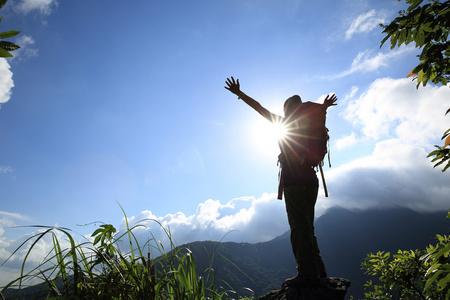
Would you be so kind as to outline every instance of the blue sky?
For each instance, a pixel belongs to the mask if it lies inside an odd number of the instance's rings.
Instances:
[[[277,182],[277,142],[265,120],[224,88],[226,77],[240,78],[242,90],[273,112],[281,114],[285,98],[298,94],[306,101],[322,101],[325,95],[336,92],[339,105],[329,109],[327,119],[331,137],[331,168],[324,168],[330,197],[325,198],[321,189],[317,205],[317,216],[334,205],[360,209],[399,205],[422,211],[448,210],[449,174],[434,168],[426,157],[449,126],[450,119],[443,114],[448,109],[449,87],[429,86],[416,90],[416,83],[404,78],[417,63],[418,50],[411,46],[390,50],[387,44],[380,49],[381,29],[377,24],[391,21],[405,5],[395,0],[319,1],[288,0],[284,1],[108,1],[9,0],[1,12],[1,31],[14,29],[22,32],[14,41],[22,46],[13,59],[0,59],[0,260],[4,261],[31,229],[24,230],[10,227],[35,224],[65,226],[87,236],[96,226],[77,226],[100,221],[122,228],[125,224],[119,202],[132,222],[146,218],[155,219],[168,226],[179,244],[195,240],[220,240],[226,233],[229,240],[255,242],[268,240],[288,230],[283,201],[276,200]],[[3,270],[3,274],[13,273],[20,258],[19,254]],[[161,231],[153,222],[147,222],[158,238]],[[139,236],[146,241],[149,232],[141,232]],[[51,246],[43,241],[42,254]]]

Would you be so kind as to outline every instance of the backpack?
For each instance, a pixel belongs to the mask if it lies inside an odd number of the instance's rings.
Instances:
[[[328,129],[325,125],[326,119],[326,108],[321,104],[310,102],[303,102],[299,107],[292,115],[286,117],[286,122],[285,124],[287,133],[285,138],[279,141],[281,152],[278,158],[281,165],[292,162],[303,164],[319,168],[321,172],[324,185],[325,185],[322,168],[324,158],[328,152],[327,145],[329,141]],[[280,174],[280,182],[278,199],[281,199],[282,193],[282,179]]]

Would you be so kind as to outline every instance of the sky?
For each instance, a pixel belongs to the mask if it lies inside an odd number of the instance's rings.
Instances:
[[[178,245],[197,240],[224,240],[255,243],[272,239],[289,229],[283,201],[276,199],[278,183],[277,140],[269,123],[224,88],[226,77],[240,78],[241,90],[273,112],[281,115],[284,100],[297,93],[304,101],[321,102],[327,94],[336,93],[339,105],[328,109],[327,126],[330,130],[331,169],[326,163],[324,168],[329,197],[325,197],[321,184],[316,210],[317,217],[334,205],[354,209],[405,207],[424,212],[449,210],[450,172],[442,173],[440,168],[434,169],[427,154],[443,143],[440,138],[450,124],[450,118],[444,115],[449,106],[450,87],[429,85],[416,89],[416,82],[405,76],[418,64],[418,50],[412,45],[391,50],[389,44],[379,47],[383,37],[379,23],[389,23],[406,4],[393,0],[332,0],[306,1],[302,0],[162,1],[110,1],[10,0],[0,11],[0,31],[21,30],[20,35],[10,39],[21,46],[10,59],[0,58],[0,266],[24,240],[39,230],[30,225],[62,226],[71,229],[81,242],[101,224],[108,223],[123,231],[127,222],[148,225],[135,233],[144,242],[151,235],[164,241],[164,228],[168,228]],[[25,250],[16,253],[0,270],[0,286],[17,273]],[[29,261],[38,262],[51,247],[51,240],[43,239]]]

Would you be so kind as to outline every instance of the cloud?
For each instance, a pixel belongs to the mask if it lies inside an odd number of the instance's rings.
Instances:
[[[9,101],[12,91],[11,91],[14,86],[13,80],[12,77],[13,73],[10,70],[10,66],[8,62],[5,58],[0,58],[0,105]]]
[[[440,211],[449,209],[448,197],[450,190],[448,183],[450,179],[450,174],[435,170],[426,158],[427,152],[423,149],[403,143],[396,139],[379,142],[371,156],[360,159],[326,172],[327,181],[330,198],[323,198],[318,201],[318,211],[322,212],[332,206],[337,205],[351,209],[356,208],[361,209],[395,207],[406,207],[418,211]]]
[[[376,81],[358,97],[358,87],[353,87],[346,99],[343,117],[354,126],[352,132],[338,142],[342,150],[349,145],[357,146],[363,143],[366,148],[369,142],[374,145],[372,153],[367,156],[332,169],[325,174],[330,197],[325,199],[323,191],[319,191],[319,200],[316,207],[316,215],[320,216],[326,209],[338,205],[351,209],[356,208],[366,209],[374,207],[403,206],[419,211],[447,210],[448,202],[450,172],[443,173],[439,170],[433,168],[427,156],[448,126],[448,121],[444,114],[448,105],[447,100],[450,96],[450,88],[444,87],[428,86],[417,90],[415,83],[408,79],[383,78]],[[178,245],[197,240],[220,240],[228,233],[225,239],[241,242],[258,242],[270,240],[288,229],[283,201],[276,201],[274,194],[263,194],[261,198],[249,197],[240,197],[224,203],[218,200],[208,200],[198,205],[196,213],[188,216],[180,212],[161,217],[153,215],[150,211],[144,211],[138,216],[127,219],[130,224],[136,224],[140,219],[149,229],[140,229],[139,237],[143,242],[150,232],[159,240],[165,240],[164,233],[159,224],[169,228]],[[125,219],[119,228],[125,229]]]
[[[348,99],[352,99],[355,96],[359,89],[357,86],[352,86],[350,93],[346,94],[344,97],[343,101],[345,101],[345,103]]]
[[[183,212],[178,212],[161,217],[155,215],[150,211],[146,210],[137,215],[122,220],[118,228],[123,233],[127,229],[126,222],[131,226],[140,225],[133,232],[142,247],[150,239],[154,239],[164,244],[166,250],[170,250],[170,242],[165,229],[170,231],[170,235],[177,247],[189,242],[206,240],[219,241],[258,242],[270,240],[286,232],[289,228],[285,210],[284,202],[276,199],[276,194],[269,194],[265,193],[260,197],[242,197],[231,200],[223,204],[218,200],[209,199],[201,203],[197,207],[195,214],[187,216]],[[16,254],[0,269],[0,286],[19,274],[20,265],[30,245],[29,244]],[[9,240],[2,236],[5,233],[0,230],[0,266],[25,239],[43,231],[35,231],[15,240]],[[53,249],[51,236],[49,235],[40,240],[29,259],[28,269],[34,266]],[[10,226],[14,225],[14,220],[27,218],[16,213],[0,212],[0,219],[4,216],[5,222]],[[56,232],[57,236],[62,244],[61,248],[70,248],[68,241],[62,236],[61,232]],[[127,247],[128,243],[117,243],[121,247]],[[84,240],[93,239],[85,235]],[[156,252],[154,256],[159,256],[160,252]]]
[[[335,144],[337,150],[340,150],[351,147],[357,143],[357,140],[355,132],[352,132],[351,134],[341,138],[336,141]]]
[[[21,61],[26,60],[30,58],[38,56],[38,49],[32,47],[35,43],[34,39],[31,36],[27,35],[21,35],[17,38],[16,43],[22,48],[20,48],[12,53],[15,56],[11,59],[14,61]]]
[[[447,210],[450,206],[448,202],[450,176],[450,172],[442,173],[439,169],[434,169],[426,155],[433,150],[433,144],[439,144],[443,132],[448,128],[449,120],[444,114],[448,107],[448,100],[450,96],[450,89],[446,87],[428,86],[417,90],[414,82],[408,79],[396,79],[384,78],[375,81],[359,98],[349,102],[344,117],[354,125],[354,129],[361,138],[355,141],[351,136],[346,138],[360,143],[375,142],[372,154],[328,171],[326,175],[330,198],[321,198],[318,202],[319,207],[317,209],[319,213],[334,205],[340,205],[347,208],[366,208],[398,206],[406,207],[419,211],[430,211]]]
[[[0,286],[4,286],[12,280],[19,277],[24,260],[26,257],[26,263],[24,267],[24,272],[25,274],[42,263],[44,259],[50,257],[49,254],[53,252],[54,247],[53,242],[53,237],[57,238],[60,244],[61,249],[70,249],[70,242],[62,232],[57,230],[52,230],[53,234],[46,234],[38,240],[36,235],[41,235],[46,230],[42,229],[39,229],[25,235],[15,240],[10,240],[3,236],[1,236],[5,233],[0,231]],[[38,283],[38,278],[31,278],[30,282],[26,282],[26,284],[31,284]],[[35,241],[32,251],[28,251]],[[31,239],[27,241],[30,237]]]
[[[29,13],[29,12],[38,10],[41,14],[47,15],[51,13],[53,8],[59,4],[56,0],[22,0],[16,5],[16,9],[25,14]]]
[[[444,114],[447,108],[450,89],[445,87],[428,86],[417,90],[414,82],[408,79],[383,78],[376,81],[358,97],[356,86],[348,96],[344,118],[353,125],[353,131],[345,138],[357,144],[372,141],[374,145],[372,153],[367,156],[333,168],[325,173],[329,194],[327,199],[320,190],[316,210],[316,216],[320,216],[326,209],[337,205],[350,209],[362,209],[388,207],[406,207],[419,211],[438,211],[447,210],[449,206],[448,199],[450,192],[450,172],[443,173],[439,170],[433,168],[426,156],[432,150],[433,144],[439,142],[442,134],[448,126],[448,118]],[[167,247],[169,241],[163,227],[169,230],[176,244],[180,245],[194,241],[210,240],[215,241],[258,242],[270,240],[286,232],[289,228],[286,216],[284,201],[276,200],[276,195],[264,193],[259,198],[251,196],[222,201],[210,199],[198,204],[196,211],[191,216],[177,211],[163,216],[158,216],[147,210],[120,222],[118,228],[121,232],[125,231],[127,221],[129,226],[142,225],[133,232],[142,246],[151,238],[161,241]],[[0,258],[5,259],[24,239],[11,241],[6,239],[0,230]],[[11,276],[25,253],[21,252],[5,267],[1,267],[0,277]],[[38,257],[51,249],[51,240],[43,239],[32,261],[38,261]],[[7,212],[0,212],[0,217],[9,222],[14,222],[24,216]]]
[[[28,221],[30,220],[27,216],[17,213],[8,212],[4,211],[0,211],[0,260],[4,258],[1,254],[5,252],[5,247],[4,249],[5,243],[10,244],[5,242],[5,237],[2,237],[5,231],[5,227],[11,227],[16,226],[16,221]]]
[[[0,211],[0,218],[7,217],[9,219],[23,220],[28,221],[30,220],[27,216],[19,214],[20,213],[15,213]],[[1,220],[3,219],[0,219],[0,224],[2,224]]]
[[[8,60],[13,61],[20,61],[25,60],[31,57],[37,56],[38,50],[31,47],[34,43],[34,39],[30,36],[26,35],[22,35],[17,38],[16,42],[21,48],[12,52],[14,57],[6,59],[7,58],[0,58],[0,105],[9,101],[11,97],[12,93],[12,88],[14,87],[14,83],[12,78],[13,74],[10,69],[11,68],[10,64]],[[7,171],[9,171],[0,166],[0,173]]]
[[[62,231],[52,230],[53,234],[46,234],[37,241],[37,236],[45,232],[48,228],[29,227],[29,229],[17,227],[30,222],[31,220],[28,216],[14,212],[0,211],[0,286],[4,286],[13,279],[18,278],[25,258],[26,262],[24,269],[25,274],[33,268],[42,263],[43,259],[54,249],[53,241],[53,237],[57,238],[62,249],[70,249],[70,242]],[[25,231],[29,231],[19,238],[12,239],[9,237],[17,235],[17,232],[21,233]],[[26,284],[38,283],[36,277]],[[32,251],[28,253],[31,246],[36,240]],[[75,232],[72,232],[72,238],[77,239]],[[82,237],[83,241],[89,239],[89,237]]]
[[[345,37],[348,41],[354,34],[360,33],[364,33],[369,32],[376,28],[379,24],[385,22],[385,13],[381,12],[377,12],[374,10],[370,10],[369,12],[359,15],[351,24],[349,28],[345,33]]]
[[[6,174],[12,172],[12,168],[9,166],[0,166],[0,174]]]
[[[343,117],[360,127],[361,132],[364,136],[376,140],[383,138],[396,138],[406,143],[416,145],[423,145],[427,143],[436,143],[436,137],[440,138],[445,128],[444,124],[448,124],[448,120],[444,114],[448,107],[447,99],[450,97],[450,89],[447,87],[428,86],[424,88],[416,89],[415,83],[408,79],[397,79],[383,78],[375,81],[370,87],[367,92],[363,93],[361,97],[349,103]]]
[[[0,265],[1,267],[4,263],[19,246],[24,239],[25,238],[21,238],[17,240],[11,240],[4,236],[6,227],[10,227],[17,226],[17,221],[28,221],[30,220],[27,216],[17,213],[2,211],[0,211]],[[15,277],[20,272],[18,271],[19,265],[19,261],[24,258],[25,253],[23,252],[13,257],[9,263],[10,266],[14,265],[13,269],[16,268]],[[0,274],[0,286],[12,278],[5,275],[5,268],[2,267]],[[12,271],[12,269],[9,270]]]
[[[354,59],[350,67],[346,70],[338,74],[327,77],[327,78],[332,79],[336,79],[344,77],[352,74],[357,72],[361,72],[363,73],[376,71],[382,67],[387,66],[390,60],[402,55],[415,49],[413,46],[409,45],[395,49],[385,53],[379,52],[375,54],[371,51],[365,50],[367,51],[359,52],[358,54]]]
[[[202,240],[224,241],[231,240],[241,242],[257,242],[266,241],[284,233],[288,228],[284,204],[285,203],[276,199],[276,194],[269,194],[265,193],[260,198],[248,197],[244,197],[233,199],[223,204],[218,200],[211,199],[199,204],[195,214],[187,216],[181,212],[160,217],[155,216],[149,211],[144,211],[139,215],[128,219],[128,223],[132,226],[138,223],[146,226],[146,229],[142,228],[138,230],[136,234],[142,242],[150,238],[149,231],[157,239],[167,245],[168,239],[163,228],[169,229],[171,234],[177,245],[193,241]],[[126,224],[124,219],[119,227],[123,232],[126,228]]]

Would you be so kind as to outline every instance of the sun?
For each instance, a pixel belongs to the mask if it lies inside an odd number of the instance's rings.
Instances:
[[[278,145],[278,141],[284,137],[286,133],[286,129],[284,125],[280,123],[271,123],[264,119],[261,119],[253,124],[253,128],[251,133],[251,137],[254,146],[258,152],[271,156],[275,157],[279,154],[280,150]]]
[[[287,132],[286,126],[282,123],[273,123],[271,124],[270,124],[273,132],[272,134],[279,140],[284,138]]]

